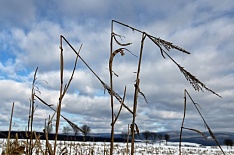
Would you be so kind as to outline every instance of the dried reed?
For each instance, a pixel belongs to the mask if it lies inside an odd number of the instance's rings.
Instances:
[[[184,91],[184,112],[182,122],[180,133],[180,140],[179,149],[180,155],[181,155],[182,151],[181,150],[182,134],[182,130],[185,129],[189,130],[194,131],[200,134],[206,139],[207,139],[205,135],[203,133],[196,129],[184,127],[184,123],[186,115],[187,100],[186,97],[188,95],[190,100],[191,100],[196,109],[203,121],[205,126],[209,132],[211,136],[215,141],[217,145],[220,149],[223,154],[225,155],[225,154],[217,139],[216,138],[208,125],[201,113],[199,109],[198,108],[199,105],[196,103],[194,101],[186,89]]]
[[[9,128],[8,132],[7,145],[7,149],[6,153],[9,154],[11,153],[9,153],[10,151],[10,137],[11,133],[12,121],[14,110],[14,103],[13,101],[11,114]]]
[[[76,68],[77,62],[79,55],[79,53],[81,50],[82,45],[81,44],[78,54],[76,51],[76,58],[73,70],[70,78],[68,82],[69,83],[64,86],[63,85],[63,77],[64,65],[63,46],[62,41],[64,38],[61,34],[60,39],[60,93],[58,106],[56,112],[57,112],[56,123],[55,139],[54,146],[54,155],[56,152],[56,146],[58,134],[58,132],[60,120],[61,106],[63,98],[66,93],[66,92],[68,89],[73,78],[74,73]]]

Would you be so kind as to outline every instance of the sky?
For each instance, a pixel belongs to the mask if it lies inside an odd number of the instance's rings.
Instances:
[[[168,57],[163,58],[158,47],[148,38],[145,39],[140,74],[140,90],[145,96],[148,102],[146,103],[142,94],[138,96],[136,123],[141,132],[148,130],[153,132],[166,131],[179,131],[181,126],[184,108],[184,89],[188,91],[194,101],[199,105],[199,109],[212,131],[224,131],[233,132],[234,126],[233,120],[234,81],[234,2],[230,0],[202,0],[204,1],[194,0],[189,1],[183,0],[172,1],[168,0],[161,1],[157,0],[137,1],[131,0],[127,1],[121,0],[117,1],[101,0],[97,1],[87,0],[35,1],[27,0],[23,2],[15,0],[8,1],[0,0],[0,114],[0,130],[9,130],[11,112],[13,101],[15,105],[14,109],[12,130],[24,131],[27,126],[33,78],[36,68],[38,67],[36,83],[36,94],[49,104],[53,104],[55,109],[59,101],[60,79],[60,35],[64,36],[78,52],[82,43],[80,55],[94,71],[106,84],[110,85],[109,76],[110,41],[111,37],[111,21],[115,20],[138,29],[158,38],[168,41],[190,52],[189,55],[173,49],[168,54],[180,65],[195,76],[210,89],[219,94],[221,98],[204,89],[196,92],[175,64]],[[81,60],[79,60],[70,86],[63,100],[61,114],[79,126],[86,124],[90,126],[92,132],[110,132],[111,116],[110,96],[100,82]],[[113,31],[122,37],[116,37],[120,43],[133,43],[126,47],[130,52],[126,51],[124,56],[117,54],[113,61],[113,72],[119,76],[113,75],[113,89],[123,98],[125,85],[126,93],[125,103],[131,110],[133,106],[134,87],[141,43],[142,34],[117,23],[113,23]],[[187,109],[184,127],[207,131],[202,120],[191,101],[187,95]],[[43,131],[45,119],[54,115],[53,111],[36,99],[33,127],[35,131]],[[76,55],[63,41],[64,63],[64,85],[67,84],[73,69]],[[132,123],[132,116],[124,107],[115,125],[115,133],[127,132],[128,124]],[[114,112],[116,116],[121,105],[118,101],[114,99]],[[69,124],[61,118],[59,131]],[[119,49],[117,43],[113,41],[113,50]],[[52,124],[55,125],[55,116]]]

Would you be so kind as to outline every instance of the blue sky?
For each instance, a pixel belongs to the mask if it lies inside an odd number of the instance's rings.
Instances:
[[[234,2],[230,0],[221,1],[217,0],[191,1],[182,0],[172,1],[167,0],[161,1],[157,0],[137,1],[115,1],[103,0],[95,1],[89,0],[63,1],[33,1],[27,0],[23,3],[16,0],[8,1],[0,0],[0,7],[0,102],[1,106],[0,119],[1,130],[8,130],[12,102],[15,102],[14,121],[13,130],[24,130],[27,125],[29,102],[32,80],[36,67],[40,68],[37,75],[40,92],[39,96],[49,103],[56,105],[58,102],[60,81],[59,76],[59,36],[62,35],[78,50],[82,43],[81,57],[87,62],[104,82],[109,83],[108,63],[109,59],[111,20],[116,20],[171,42],[191,52],[191,56],[173,50],[169,53],[179,64],[194,75],[209,87],[224,98],[220,98],[207,91],[201,92],[196,92],[169,58],[165,59],[161,56],[160,51],[150,40],[146,39],[143,56],[141,74],[141,90],[146,96],[149,103],[145,103],[143,97],[139,97],[137,113],[137,123],[140,131],[180,130],[183,113],[183,92],[186,88],[193,98],[201,106],[201,112],[213,131],[233,131],[234,127],[233,118],[234,85],[233,81],[234,77],[234,42]],[[71,85],[62,105],[62,114],[78,125],[88,124],[94,132],[109,132],[111,120],[110,98],[108,94],[104,93],[102,85],[84,65],[78,60],[77,68]],[[132,108],[135,73],[138,59],[126,51],[123,57],[117,55],[114,60],[113,69],[119,76],[114,78],[114,89],[122,96],[125,85],[127,90],[126,104]],[[133,43],[128,48],[134,55],[139,55],[139,51],[141,34],[114,23],[114,31],[126,37],[120,41]],[[53,112],[36,100],[37,108],[35,112],[34,129],[41,132],[45,121]],[[204,124],[192,105],[189,101],[187,116],[185,126],[204,131]],[[69,78],[73,67],[75,56],[69,48],[65,45],[65,70],[64,75],[66,83]],[[127,110],[123,110],[116,125],[116,132],[127,131],[127,127],[131,122],[132,117]],[[118,112],[119,104],[115,100],[115,113]],[[61,119],[61,127],[69,125]]]

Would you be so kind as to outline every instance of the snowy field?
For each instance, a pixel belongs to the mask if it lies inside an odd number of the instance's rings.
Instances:
[[[57,154],[61,154],[82,155],[109,155],[110,143],[98,142],[75,142],[63,141],[59,141],[57,144]],[[147,144],[138,142],[136,143],[135,144],[135,154],[138,155],[177,155],[179,154],[179,150],[178,143],[170,143],[169,141],[167,145],[163,144],[156,143],[154,144]],[[197,145],[192,143],[183,143],[182,152],[183,155],[222,155],[222,153],[218,147],[214,147],[206,146],[207,147]],[[115,143],[114,146],[114,154],[119,155],[127,155],[127,144],[125,143]],[[45,147],[45,141],[40,140],[42,141],[36,143],[34,142],[35,146],[33,151],[33,155],[40,154],[44,154],[46,148]],[[7,140],[5,139],[0,139],[0,152],[2,155],[2,152],[6,147]],[[222,146],[223,150],[224,150],[226,155],[234,155],[234,150],[229,149],[228,150],[226,146]],[[22,146],[25,144],[26,140],[19,140],[18,143]],[[130,148],[131,144],[129,142],[129,149],[128,154],[130,154]],[[53,147],[53,141],[50,141],[50,143]],[[15,141],[11,141],[12,144]]]

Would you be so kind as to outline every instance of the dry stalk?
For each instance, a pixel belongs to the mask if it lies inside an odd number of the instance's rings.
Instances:
[[[116,23],[131,29],[132,31],[136,31],[141,33],[145,33],[147,37],[157,45],[160,50],[161,53],[164,58],[165,58],[164,54],[165,54],[177,65],[180,70],[184,75],[187,80],[188,80],[195,90],[199,91],[199,90],[203,91],[202,88],[203,88],[218,96],[218,97],[222,97],[214,91],[210,89],[203,83],[193,75],[189,72],[184,69],[184,67],[182,67],[173,59],[172,58],[166,51],[170,51],[171,49],[175,49],[182,52],[186,54],[191,54],[188,51],[180,47],[175,45],[172,43],[159,38],[155,37],[140,30],[125,24],[114,20],[112,20],[112,23]]]
[[[181,155],[182,151],[181,150],[182,132],[183,129],[185,129],[189,130],[194,131],[200,134],[206,139],[207,139],[205,135],[201,132],[198,130],[191,128],[184,127],[184,122],[186,115],[186,103],[187,105],[186,101],[187,103],[186,98],[186,94],[187,94],[192,102],[196,109],[203,121],[205,125],[205,126],[208,130],[211,136],[215,141],[216,143],[219,147],[222,153],[225,155],[225,154],[222,148],[214,135],[207,123],[201,113],[199,109],[198,108],[199,105],[196,103],[194,101],[186,89],[184,91],[184,112],[182,122],[180,133],[180,140],[179,149],[180,155]]]
[[[142,35],[141,46],[140,51],[140,55],[138,65],[137,73],[136,78],[136,82],[134,86],[135,86],[134,98],[133,113],[133,117],[131,127],[132,140],[131,143],[131,155],[135,154],[134,153],[134,146],[135,136],[134,138],[135,132],[135,122],[136,116],[137,104],[139,89],[140,81],[139,77],[140,75],[141,63],[143,51],[144,43],[146,36],[146,35],[144,32]]]
[[[111,88],[104,82],[103,81],[93,70],[83,58],[79,55],[78,54],[78,53],[75,49],[64,36],[61,36],[62,38],[69,46],[74,52],[75,53],[76,53],[80,59],[93,74],[100,82],[103,85],[104,89],[104,93],[106,89],[110,95],[113,94],[113,96],[120,102],[118,103],[122,103],[122,99],[118,93],[116,93],[113,89],[111,92]],[[133,113],[128,106],[123,103],[123,106],[131,113]],[[123,48],[124,49],[128,51],[127,49]],[[129,52],[132,54],[130,51]]]
[[[10,139],[11,133],[12,121],[14,109],[14,103],[13,101],[12,108],[11,115],[9,127],[8,133],[7,144],[7,149],[6,153],[9,154],[10,150]]]
[[[32,83],[31,96],[30,103],[31,111],[28,113],[30,114],[29,117],[30,135],[29,147],[27,144],[27,149],[26,149],[30,155],[31,153],[32,155],[33,146],[32,148],[33,138],[33,123],[35,108],[35,100],[34,98],[35,94],[36,80],[37,80],[36,76],[38,69],[38,67],[37,67],[34,73],[33,81]],[[29,130],[29,127],[28,128]]]
[[[75,49],[64,36],[61,36],[62,38],[69,46],[74,52],[75,53],[77,54],[80,59],[93,74],[100,82],[103,86],[105,91],[106,89],[110,95],[111,93],[111,88],[102,80],[101,79],[93,70],[87,63],[78,53]],[[122,99],[118,93],[117,93],[113,90],[112,89],[112,93],[114,96],[119,102],[120,104],[122,101]],[[128,106],[126,106],[123,102],[123,106],[131,113],[133,113]],[[123,48],[123,50],[127,50],[128,51],[127,49]],[[132,54],[130,51],[129,52]]]
[[[60,120],[61,106],[63,98],[66,93],[73,78],[74,73],[76,68],[77,62],[79,55],[79,53],[81,50],[82,45],[81,44],[78,54],[76,51],[76,58],[73,70],[70,78],[68,82],[69,83],[64,86],[66,87],[63,87],[63,77],[64,65],[63,50],[62,41],[64,37],[61,34],[60,39],[60,94],[58,106],[56,112],[57,110],[56,126],[55,138],[54,147],[54,155],[56,152],[56,146],[58,134],[58,132]],[[74,48],[73,49],[74,51]]]
[[[129,145],[128,147],[129,139],[129,135],[130,133],[129,128],[130,128],[128,123],[128,127],[127,138],[127,149],[126,154],[128,154],[129,150]]]
[[[84,131],[78,127],[75,123],[72,122],[61,114],[59,115],[66,121],[67,121],[70,126],[74,129],[81,131],[83,134]],[[35,95],[36,98],[40,100],[40,101],[51,109],[56,112],[56,110],[50,106],[53,104],[49,104],[44,101],[44,100],[39,97],[40,96]]]
[[[122,100],[120,108],[118,112],[118,113],[115,118],[111,125],[114,125],[118,118],[122,109],[124,100],[125,100],[126,94],[126,85],[124,91],[123,102]]]
[[[113,73],[116,75],[118,75],[113,72],[113,68],[112,67],[113,60],[116,54],[120,53],[122,57],[123,56],[125,55],[124,50],[129,51],[131,53],[128,49],[124,48],[120,48],[116,50],[113,53],[113,38],[117,44],[121,46],[127,46],[131,44],[131,43],[122,44],[116,39],[116,35],[117,36],[121,38],[123,36],[118,35],[113,32],[113,23],[112,21],[111,32],[110,50],[109,67],[110,82],[110,86],[109,89],[105,83],[101,81],[105,89],[107,89],[111,97],[110,96],[111,110],[112,115],[111,130],[111,138],[110,149],[110,153],[111,155],[113,154],[114,144],[114,127],[115,123],[117,120],[123,105],[124,105],[124,99],[120,98],[118,94],[113,91]],[[115,117],[114,110],[114,95],[120,103],[121,104],[120,109],[118,113],[117,117]],[[126,87],[125,90],[126,92]],[[125,97],[125,94],[124,95]]]
[[[30,128],[30,122],[31,118],[30,120],[31,116],[31,108],[32,104],[30,100],[30,104],[28,118],[28,127],[26,132],[25,130],[26,134],[27,141],[26,148],[26,153],[29,154],[29,144],[28,146],[29,142],[28,139],[28,135]]]
[[[56,112],[57,110],[56,124],[55,135],[54,150],[54,155],[56,154],[56,147],[58,134],[60,119],[61,108],[62,100],[63,83],[63,70],[64,66],[63,55],[62,38],[60,36],[60,93],[59,102]]]
[[[46,147],[45,154],[49,153],[49,155],[53,155],[54,154],[52,148],[51,144],[49,143],[48,134],[47,130],[45,128],[43,131],[45,135],[46,143]],[[46,125],[46,119],[45,121],[45,127]]]
[[[160,50],[162,56],[164,59],[166,54],[177,66],[184,75],[187,80],[188,80],[195,90],[199,91],[199,90],[203,91],[202,88],[203,88],[220,97],[222,97],[221,96],[212,90],[210,89],[203,83],[193,75],[178,64],[166,51],[170,51],[171,49],[175,49],[182,52],[186,54],[190,54],[190,52],[189,52],[184,49],[177,46],[172,43],[159,38],[157,38],[142,31],[130,26],[120,22],[113,20],[112,21],[112,33],[114,37],[111,37],[111,44],[112,42],[112,38],[114,38],[118,45],[122,46],[129,45],[127,44],[123,44],[119,43],[115,36],[122,37],[119,35],[117,35],[113,33],[113,23],[116,23],[128,28],[129,28],[133,31],[136,31],[142,34],[141,49],[140,51],[142,55],[143,45],[143,43],[146,36],[157,45],[157,46]],[[140,79],[139,81],[138,75],[137,76],[135,86],[134,100],[133,117],[133,122],[131,126],[132,138],[132,145],[131,154],[134,154],[134,135],[135,117],[136,113],[137,101],[138,93],[140,93],[145,99],[147,103],[147,101],[144,94],[140,92],[139,87]],[[140,69],[139,68],[141,57],[139,58],[138,69]],[[208,129],[211,134],[210,128],[207,126]],[[192,129],[194,131],[199,132],[198,130]],[[111,45],[111,52],[112,50],[112,43]],[[138,70],[137,74],[138,74],[140,70]],[[120,48],[119,50],[124,50]],[[182,122],[182,126],[183,124],[183,123],[184,119]]]

